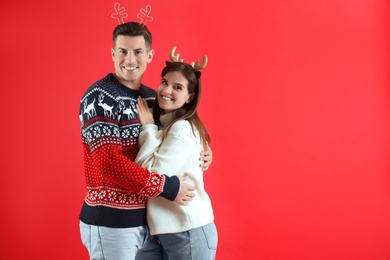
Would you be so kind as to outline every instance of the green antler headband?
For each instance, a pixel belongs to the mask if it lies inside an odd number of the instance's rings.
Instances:
[[[205,54],[202,63],[200,63],[198,59],[196,62],[191,62],[190,64],[194,69],[195,71],[199,71],[204,68],[206,67],[208,60],[208,56],[206,55]],[[179,60],[179,54],[174,54],[176,50],[176,46],[175,46],[171,49],[170,56],[171,61],[176,62],[184,62],[184,60],[182,59]]]

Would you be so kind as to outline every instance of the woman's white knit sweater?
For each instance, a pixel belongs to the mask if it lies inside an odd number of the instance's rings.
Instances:
[[[213,211],[210,199],[205,190],[203,178],[203,172],[201,169],[199,159],[203,146],[197,130],[193,131],[190,123],[186,120],[182,120],[173,124],[163,142],[161,140],[161,136],[162,130],[158,130],[157,126],[153,124],[143,125],[138,141],[140,149],[136,158],[135,162],[152,172],[156,172],[170,176],[176,175],[181,176],[185,174],[190,177],[185,182],[195,186],[195,198],[189,202],[187,206],[182,206],[176,203],[161,197],[148,198],[147,207],[147,222],[152,235],[159,234],[183,232],[195,228],[211,223],[214,219]],[[172,113],[168,113],[160,117],[160,121],[164,128],[172,119]]]

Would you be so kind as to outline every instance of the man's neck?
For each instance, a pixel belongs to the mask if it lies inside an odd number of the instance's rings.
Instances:
[[[133,90],[139,90],[141,85],[141,80],[127,81],[122,78],[118,77],[114,72],[113,74],[118,81],[123,85],[128,88],[132,89]]]

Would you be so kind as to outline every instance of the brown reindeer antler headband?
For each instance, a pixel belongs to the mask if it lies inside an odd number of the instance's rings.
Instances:
[[[191,62],[190,64],[194,69],[195,71],[199,71],[204,68],[206,67],[208,60],[208,56],[206,55],[204,55],[204,58],[201,64],[198,59],[196,62]],[[176,62],[184,62],[184,60],[182,59],[179,60],[179,54],[174,54],[176,50],[176,46],[175,46],[171,49],[170,56],[171,61]]]

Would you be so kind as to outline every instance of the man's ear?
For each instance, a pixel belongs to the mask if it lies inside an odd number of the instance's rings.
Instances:
[[[111,48],[111,52],[112,60],[115,61],[115,52],[114,48]]]
[[[147,63],[150,63],[152,60],[154,56],[154,51],[152,48],[148,53]]]

